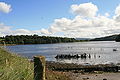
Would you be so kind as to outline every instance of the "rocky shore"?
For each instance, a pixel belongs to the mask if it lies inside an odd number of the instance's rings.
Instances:
[[[83,74],[79,73],[75,73],[67,72],[69,73],[65,73],[70,77],[71,80],[120,80],[120,73],[105,73],[107,72],[99,73],[87,73]]]
[[[79,72],[92,72],[97,71],[110,72],[118,72],[120,69],[120,68],[119,64],[114,65],[116,64],[105,64],[91,65],[85,65],[70,63],[63,63],[55,62],[47,61],[46,63],[46,67],[51,70],[58,71],[63,71],[68,72],[72,71]]]
[[[119,77],[120,79],[120,75],[119,68],[120,70],[119,66],[119,62],[117,65],[111,64],[106,64],[90,65],[81,65],[70,63],[72,64],[66,63],[62,63],[47,61],[46,63],[46,67],[50,70],[57,72],[61,72],[65,74],[64,75],[68,76],[71,80],[120,80]]]

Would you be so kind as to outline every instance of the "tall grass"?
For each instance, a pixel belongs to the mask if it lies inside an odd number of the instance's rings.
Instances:
[[[15,54],[13,54],[2,48],[0,48],[0,80],[34,80],[34,66],[33,62],[30,62],[27,58],[21,57]],[[72,80],[67,76],[65,76],[67,75],[60,72],[51,71],[47,69],[46,70],[46,80]]]
[[[24,58],[14,54],[12,54],[5,50],[0,48],[0,80],[33,80],[33,71],[34,67],[33,66],[33,62],[32,64],[29,60],[28,62],[28,59]]]

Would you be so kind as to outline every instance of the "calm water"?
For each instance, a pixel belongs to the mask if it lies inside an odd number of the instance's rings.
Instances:
[[[120,63],[120,42],[115,42],[111,41],[107,42],[107,41],[105,42],[101,41],[103,42],[98,41],[100,42],[81,42],[71,43],[67,43],[51,44],[46,44],[30,45],[23,45],[7,46],[7,47],[10,51],[14,52],[23,56],[25,56],[29,58],[31,58],[36,55],[42,55],[46,56],[46,60],[51,61],[63,62],[68,63],[74,63],[83,64],[87,63],[94,64],[99,64],[116,63]],[[55,59],[54,57],[58,54],[82,54],[84,53],[91,54],[91,58],[84,59],[78,58],[80,59]],[[117,49],[117,51],[113,51],[113,49]]]

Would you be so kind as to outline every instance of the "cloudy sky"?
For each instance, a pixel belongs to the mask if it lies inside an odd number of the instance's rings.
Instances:
[[[0,0],[0,36],[11,35],[30,35],[35,34],[39,35],[54,36],[72,37],[87,38],[92,38],[106,36],[116,34],[120,34],[120,0]]]

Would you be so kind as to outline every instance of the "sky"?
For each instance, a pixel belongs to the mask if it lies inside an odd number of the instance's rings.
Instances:
[[[120,0],[0,0],[0,36],[13,35],[31,35],[36,34],[42,36],[40,35],[51,36],[72,37],[75,38],[93,38],[106,36],[116,34],[120,34]]]

